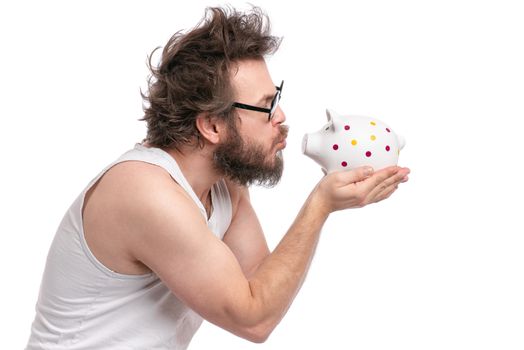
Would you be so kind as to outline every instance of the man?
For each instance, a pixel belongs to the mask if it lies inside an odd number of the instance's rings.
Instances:
[[[281,177],[283,166],[281,152],[286,144],[285,116],[278,104],[284,84],[273,84],[264,60],[265,56],[277,50],[280,40],[270,35],[268,19],[256,8],[247,14],[212,7],[198,27],[185,34],[176,33],[164,47],[159,67],[153,67],[148,92],[143,95],[146,101],[144,120],[148,127],[147,138],[102,171],[87,187],[73,204],[62,221],[49,252],[28,349],[186,349],[203,318],[241,337],[256,342],[263,342],[283,317],[303,282],[325,221],[332,211],[364,206],[388,198],[401,182],[407,181],[408,168],[392,167],[375,173],[367,168],[326,175],[312,191],[291,227],[273,252],[269,251],[260,225],[249,199],[248,186],[254,184],[275,185]]]

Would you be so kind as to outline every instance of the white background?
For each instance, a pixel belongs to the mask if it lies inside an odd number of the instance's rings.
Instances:
[[[272,248],[278,243],[311,189],[322,176],[317,164],[300,154],[300,137],[323,126],[326,106],[344,114],[360,114],[380,118],[406,137],[407,144],[400,157],[400,164],[411,168],[410,181],[387,201],[369,207],[333,214],[326,225],[310,273],[288,314],[264,345],[251,344],[205,322],[189,349],[312,349],[524,349],[524,246],[522,162],[524,158],[524,11],[517,1],[335,1],[308,2],[258,1],[272,19],[274,34],[285,37],[279,52],[268,61],[274,81],[286,80],[282,102],[291,130],[286,151],[286,170],[282,182],[274,189],[253,189],[252,198]],[[0,4],[0,97],[1,101],[0,244],[1,254],[0,341],[2,349],[22,349],[27,341],[47,251],[63,213],[91,178],[145,135],[139,88],[146,86],[146,57],[155,47],[162,46],[175,31],[194,27],[206,6],[218,4],[207,1],[83,1],[13,1]],[[244,2],[231,1],[240,8],[248,7]]]

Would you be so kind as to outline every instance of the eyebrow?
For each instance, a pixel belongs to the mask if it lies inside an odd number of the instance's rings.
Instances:
[[[263,96],[262,97],[262,98],[257,101],[257,104],[260,103],[269,101],[273,101],[271,100],[273,99],[275,95],[273,94],[269,95],[271,94],[267,94]]]

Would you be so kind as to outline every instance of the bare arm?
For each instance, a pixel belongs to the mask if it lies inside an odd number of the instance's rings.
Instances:
[[[299,290],[305,278],[320,236],[320,231],[329,214],[321,209],[321,206],[313,193],[308,198],[286,234],[275,249],[261,264],[249,282],[252,294],[260,310],[264,310],[261,326],[261,334],[267,337],[280,321],[287,311]]]
[[[122,221],[128,222],[128,229],[131,233],[130,245],[133,255],[157,273],[177,297],[209,321],[240,336],[255,342],[264,341],[286,312],[303,281],[318,241],[321,227],[332,211],[353,207],[358,207],[387,198],[407,174],[401,168],[390,168],[362,181],[365,177],[362,170],[328,175],[317,186],[309,196],[293,224],[273,253],[266,256],[248,280],[237,259],[229,247],[210,233],[200,212],[180,188],[171,186],[170,190],[167,182],[145,184],[141,181],[131,184],[136,191],[128,192],[121,211]]]
[[[231,195],[233,210],[233,214],[232,221],[223,239],[224,243],[229,247],[237,259],[247,279],[250,279],[261,263],[270,253],[262,228],[255,212],[250,202],[249,192],[246,187],[237,185],[232,183],[228,183],[228,188]]]
[[[324,178],[312,192],[306,201],[291,227],[273,252],[263,260],[249,282],[253,298],[258,303],[257,307],[265,313],[261,327],[261,333],[267,336],[283,317],[301,286],[307,273],[319,239],[321,229],[330,213],[337,210],[360,207],[382,200],[390,196],[396,189],[399,183],[405,181],[408,170],[394,167],[384,170],[364,181],[370,174],[366,174],[363,169],[353,172],[343,172],[332,174]]]
[[[230,183],[230,190],[233,194],[234,208],[236,208],[232,223],[223,240],[233,252],[242,268],[249,283],[253,299],[267,304],[258,306],[268,314],[264,324],[260,326],[260,332],[266,337],[284,315],[302,283],[317,244],[319,231],[328,215],[315,215],[320,213],[311,199],[307,200],[295,221],[274,252],[270,254],[263,232],[256,215],[251,205],[247,188],[239,187]],[[276,297],[275,290],[283,294],[278,297],[284,302],[269,304],[264,300]],[[295,281],[292,285],[289,281]]]

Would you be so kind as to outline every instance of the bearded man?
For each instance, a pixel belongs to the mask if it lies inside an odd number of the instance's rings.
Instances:
[[[277,50],[281,40],[271,35],[267,17],[257,7],[244,14],[233,9],[210,8],[200,23],[191,31],[175,34],[164,47],[159,65],[149,64],[152,71],[148,91],[143,94],[147,137],[98,174],[81,193],[63,218],[49,252],[27,349],[185,349],[204,318],[236,335],[255,342],[263,342],[282,319],[300,288],[310,265],[324,222],[333,211],[364,206],[388,198],[407,177],[410,169],[393,167],[375,173],[370,167],[325,175],[311,192],[295,220],[274,251],[270,252],[256,214],[250,202],[248,187],[253,184],[272,186],[279,182],[283,169],[282,151],[286,145],[287,128],[285,114],[278,104],[285,84],[273,84],[264,59]]]

